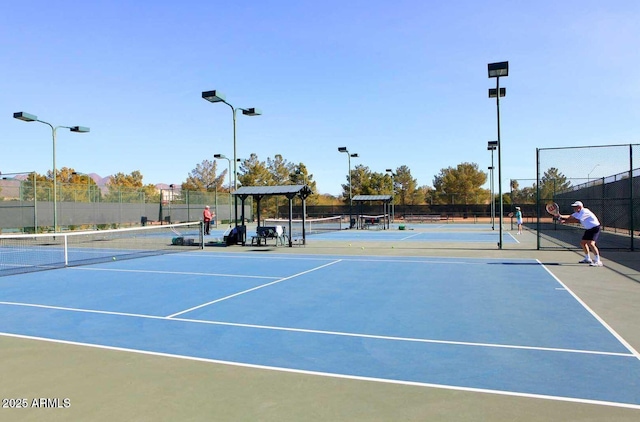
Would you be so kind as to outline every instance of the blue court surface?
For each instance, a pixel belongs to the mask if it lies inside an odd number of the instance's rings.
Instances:
[[[353,230],[331,231],[314,234],[308,238],[311,240],[326,240],[337,241],[341,240],[350,241],[370,241],[393,242],[401,243],[408,242],[427,242],[440,243],[444,242],[459,243],[483,243],[496,244],[499,240],[499,235],[498,231],[493,231],[485,226],[481,229],[472,225],[450,229],[449,227],[454,225],[445,225],[444,230],[439,226],[430,230],[422,228],[418,231],[408,230],[398,230],[393,228],[386,230]],[[512,244],[519,243],[516,237],[507,232],[503,232],[503,242]]]
[[[223,363],[346,378],[608,405],[640,409],[640,355],[536,260],[304,255],[211,252],[207,251],[166,255],[10,276],[0,278],[0,334]]]

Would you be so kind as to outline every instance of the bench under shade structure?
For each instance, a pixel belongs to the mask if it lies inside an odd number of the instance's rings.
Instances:
[[[353,202],[358,204],[358,213],[357,228],[363,229],[374,228],[386,230],[390,228],[391,217],[393,197],[392,195],[355,195],[352,199]],[[382,214],[374,216],[363,215],[362,206],[365,202],[381,204],[381,210]]]
[[[293,199],[299,197],[302,201],[302,221],[303,219],[301,238],[301,242],[304,246],[306,242],[305,224],[304,223],[306,211],[306,200],[312,193],[311,188],[307,185],[284,185],[280,186],[242,186],[232,193],[236,197],[240,198],[242,204],[241,208],[242,212],[241,220],[244,226],[245,217],[244,212],[244,207],[246,199],[251,196],[257,205],[257,219],[259,228],[262,220],[260,214],[260,202],[264,197],[273,196],[284,196],[289,200],[288,227],[287,233],[290,235],[287,238],[289,247],[293,246],[292,232],[293,212]],[[242,238],[241,242],[243,246],[246,244],[246,228],[240,231],[245,234]]]

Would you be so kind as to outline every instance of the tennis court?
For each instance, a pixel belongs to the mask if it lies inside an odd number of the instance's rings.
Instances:
[[[313,235],[310,240],[339,240],[395,242],[428,242],[441,243],[445,242],[470,244],[474,243],[495,244],[499,241],[499,235],[497,230],[492,230],[486,225],[450,225],[436,225],[424,227],[420,227],[416,230],[410,228],[406,230],[398,230],[397,225],[391,226],[390,230],[353,230],[329,231]],[[517,238],[510,233],[504,232],[502,242],[515,244],[519,242]]]
[[[305,254],[216,253],[208,251],[173,254],[10,276],[0,278],[0,333],[8,335],[258,368],[378,382],[549,399],[640,409],[640,354],[535,259],[503,259],[355,256],[320,256]]]
[[[374,225],[360,225],[358,229],[346,230],[348,224],[344,222],[338,217],[311,219],[305,223],[305,229],[310,241],[342,241],[391,242],[400,243],[405,242],[440,243],[469,244],[492,244],[496,245],[499,241],[499,225],[486,223],[435,223],[425,224],[403,223],[392,223],[387,226],[381,222],[386,221],[388,214],[372,217],[361,217],[361,219],[372,219],[378,222]],[[505,220],[503,238],[503,244],[516,244],[520,242],[515,235],[505,229],[512,224]],[[269,226],[282,225],[286,230],[288,226],[288,221],[283,219],[266,219],[263,225]],[[302,225],[300,220],[294,220],[292,231],[294,238],[300,238],[302,234]]]
[[[640,375],[637,274],[605,258],[605,268],[594,269],[576,264],[576,252],[535,252],[535,235],[514,236],[504,228],[505,249],[497,250],[498,232],[486,224],[408,224],[405,229],[316,231],[303,247],[210,247],[226,231],[221,227],[202,239],[198,229],[151,229],[142,236],[91,236],[83,241],[38,240],[34,252],[59,268],[61,250],[66,251],[72,267],[0,276],[0,347],[5,365],[3,397],[67,397],[73,406],[53,412],[0,408],[4,420],[75,420],[200,420],[204,414],[219,420],[464,420],[521,421],[581,419],[636,420],[640,406]],[[30,247],[9,241],[0,249],[3,266],[23,265]],[[176,236],[196,239],[193,245],[176,242]]]

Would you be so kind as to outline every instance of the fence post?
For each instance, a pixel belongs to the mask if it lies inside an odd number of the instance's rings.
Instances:
[[[630,245],[631,251],[634,251],[634,235],[635,233],[633,201],[634,203],[633,175],[633,147],[631,143],[629,146],[629,208],[630,222],[629,220],[630,232]]]
[[[536,214],[537,218],[536,227],[537,250],[540,250],[540,234],[541,224],[540,220],[541,216],[540,191],[540,152],[539,148],[536,148]]]

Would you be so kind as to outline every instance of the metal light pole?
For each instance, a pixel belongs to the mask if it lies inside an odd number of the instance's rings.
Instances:
[[[491,214],[492,230],[495,230],[495,208],[494,185],[494,172],[495,168],[494,163],[494,152],[497,148],[497,141],[489,141],[486,149],[491,151],[491,166],[489,167],[490,173],[490,180],[491,202]]]
[[[502,181],[501,172],[502,168],[501,163],[501,148],[502,150],[500,131],[500,115],[499,98],[506,96],[506,89],[499,86],[499,78],[508,76],[508,69],[509,71],[508,61],[493,63],[488,64],[488,78],[496,78],[496,89],[489,89],[489,98],[496,97],[497,117],[497,140],[498,162],[498,179],[499,202],[500,206],[499,211],[500,212],[499,219],[499,240],[498,245],[499,249],[503,249],[503,209],[502,186]]]
[[[352,188],[351,171],[350,158],[352,157],[356,158],[359,157],[357,153],[353,153],[353,154],[348,151],[347,147],[338,147],[338,151],[342,153],[346,153],[348,157],[348,165],[349,173],[348,171],[349,189],[349,228],[352,228]]]
[[[36,121],[47,125],[51,128],[53,141],[53,217],[54,233],[57,232],[57,184],[56,151],[56,137],[57,129],[62,128],[69,129],[71,132],[86,133],[90,131],[89,127],[75,126],[70,127],[68,126],[54,126],[47,122],[38,119],[37,116],[24,112],[17,112],[12,115],[15,118],[23,121],[30,122]]]
[[[490,172],[490,207],[490,214],[491,220],[492,230],[495,230],[495,200],[494,196],[493,177],[494,166],[493,165],[493,156],[492,159],[492,165],[487,168]]]
[[[395,174],[394,174],[392,169],[386,169],[386,172],[391,175],[390,176],[392,181],[392,201],[391,206],[392,204],[391,221],[395,223],[395,203],[394,205],[395,197]]]
[[[231,214],[232,216],[231,197],[232,181],[231,172],[231,161],[229,158],[222,154],[214,154],[214,158],[217,159],[225,159],[228,161],[229,171],[229,201],[228,199],[229,207],[229,227],[231,227]]]
[[[243,115],[250,116],[257,116],[262,114],[261,111],[255,108],[248,108],[246,109],[234,107],[225,100],[225,95],[218,91],[214,90],[210,91],[202,92],[202,98],[213,103],[221,102],[227,105],[231,108],[233,117],[233,148],[234,152],[233,160],[234,164],[233,177],[233,181],[234,191],[237,190],[237,153],[236,130],[236,114],[237,110],[241,110]],[[238,225],[237,216],[237,198],[235,198],[234,219],[236,227]]]

